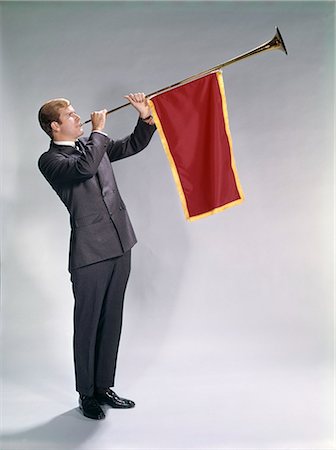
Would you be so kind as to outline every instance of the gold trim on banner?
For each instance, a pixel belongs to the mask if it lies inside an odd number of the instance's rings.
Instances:
[[[234,202],[242,202],[244,199],[244,195],[240,181],[238,175],[235,161],[233,153],[233,149],[232,140],[229,124],[229,120],[228,115],[226,98],[223,78],[221,70],[216,73],[216,74],[219,87],[222,99],[222,105],[225,125],[230,147],[231,165],[233,171],[239,194],[241,198],[231,203],[237,204]]]

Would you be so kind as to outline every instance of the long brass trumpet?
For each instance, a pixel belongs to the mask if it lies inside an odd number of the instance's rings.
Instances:
[[[156,91],[146,95],[147,99],[155,95],[171,89],[189,82],[202,77],[241,60],[262,52],[270,50],[280,50],[288,54],[285,45],[278,27],[276,27],[276,33],[272,39],[251,50],[247,52],[218,65],[194,75],[188,77],[169,86],[167,86]],[[121,105],[108,111],[107,110],[107,115],[126,107],[130,105],[128,101],[127,103]],[[82,123],[82,125],[89,123],[92,120],[90,119]]]

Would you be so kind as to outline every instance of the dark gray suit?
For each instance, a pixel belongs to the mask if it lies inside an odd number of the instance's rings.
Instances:
[[[110,162],[131,156],[144,149],[148,144],[156,128],[147,124],[139,119],[133,133],[125,139],[114,141],[100,133],[94,132],[87,138],[79,139],[79,150],[71,146],[57,145],[52,141],[48,151],[41,155],[38,164],[40,170],[67,208],[70,214],[71,233],[69,259],[69,266],[75,299],[74,324],[74,349],[76,380],[76,389],[83,394],[92,395],[95,388],[113,386],[122,319],[123,300],[130,268],[130,250],[137,241],[126,209],[119,192]]]

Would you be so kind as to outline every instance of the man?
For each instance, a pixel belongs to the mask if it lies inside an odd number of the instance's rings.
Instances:
[[[136,154],[147,146],[156,128],[144,93],[138,93],[125,96],[140,115],[132,134],[124,139],[115,141],[108,138],[107,134],[103,132],[106,118],[106,110],[91,113],[92,131],[88,138],[78,139],[83,133],[80,117],[67,99],[54,99],[44,103],[39,112],[39,124],[51,139],[50,149],[41,155],[38,164],[40,170],[67,208],[70,214],[71,231],[69,261],[69,268],[75,301],[74,314],[74,356],[76,389],[79,393],[79,404],[84,416],[98,420],[105,417],[101,404],[107,404],[114,408],[130,408],[135,406],[134,402],[120,397],[111,389],[114,385],[115,371],[121,330],[124,295],[130,271],[131,249],[137,241],[124,204],[118,190],[112,169],[111,162]]]

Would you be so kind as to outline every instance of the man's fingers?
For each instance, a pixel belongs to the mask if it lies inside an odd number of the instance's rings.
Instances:
[[[145,94],[143,93],[137,93],[136,92],[135,97],[138,102],[143,102],[145,98]]]
[[[105,114],[108,112],[106,111],[108,110],[104,109],[99,111],[95,111],[91,114],[99,115],[100,114]]]
[[[131,93],[125,96],[129,101],[134,108],[139,112],[141,118],[147,118],[151,114],[147,99],[144,93],[140,92],[136,93]]]
[[[92,126],[94,130],[101,130],[104,128],[105,124],[107,110],[106,109],[102,109],[104,110],[96,111],[92,112],[91,115]]]
[[[129,101],[140,103],[140,102],[144,102],[146,99],[145,94],[143,93],[131,93],[125,96]]]
[[[101,116],[105,116],[107,112],[107,110],[105,109],[103,110],[97,111],[93,111],[91,114],[91,118],[92,116],[96,117]]]

